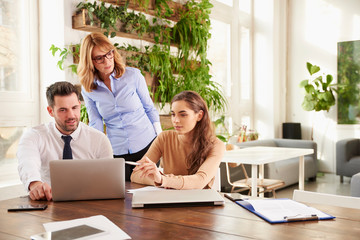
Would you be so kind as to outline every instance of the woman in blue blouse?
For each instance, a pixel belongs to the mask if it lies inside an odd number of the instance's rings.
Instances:
[[[121,157],[128,161],[136,161],[141,159],[146,152],[154,138],[161,132],[161,127],[158,113],[154,106],[149,94],[147,86],[144,77],[138,69],[125,66],[120,55],[108,38],[101,33],[91,33],[85,37],[82,41],[80,49],[80,61],[78,67],[78,74],[82,88],[82,93],[89,117],[89,125],[101,131],[104,129],[103,125],[105,122],[106,128],[106,133],[111,143],[115,157]],[[126,180],[130,180],[130,177],[133,167],[126,164],[125,174]]]

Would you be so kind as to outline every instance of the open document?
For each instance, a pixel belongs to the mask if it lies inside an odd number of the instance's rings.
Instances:
[[[288,199],[259,199],[255,200],[236,201],[237,204],[243,207],[257,215],[267,221],[271,223],[279,223],[295,221],[318,220],[332,219],[336,217],[334,217],[318,210],[314,208],[306,206],[307,205]]]

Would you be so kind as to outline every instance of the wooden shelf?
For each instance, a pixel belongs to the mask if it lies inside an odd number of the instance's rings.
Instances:
[[[155,1],[157,0],[149,0],[149,4],[146,10],[144,7],[140,7],[136,0],[129,0],[128,10],[129,9],[130,9],[142,12],[150,15],[155,16],[156,8]],[[185,10],[185,6],[180,3],[172,1],[168,1],[167,3],[169,7],[173,10],[174,14],[173,15],[165,19],[173,20],[171,21],[178,22],[180,19],[180,11],[181,11]],[[114,5],[123,6],[126,4],[126,0],[103,0],[104,2],[109,3]]]
[[[91,21],[89,17],[88,18],[87,10],[83,9],[82,8],[81,12],[74,13],[76,14],[72,16],[72,25],[73,29],[85,31],[90,32],[101,32],[103,33],[107,30],[101,28],[99,22],[98,24],[94,23],[94,25],[91,25]],[[153,34],[142,34],[144,35],[140,37],[135,33],[129,33],[117,31],[116,31],[112,29],[109,31],[113,31],[116,32],[116,36],[121,37],[135,39],[143,40],[155,43],[154,39],[152,35]],[[119,29],[121,28],[120,24],[124,24],[120,22],[118,25]],[[94,16],[94,22],[96,22],[96,18]]]
[[[88,18],[87,10],[83,9],[79,12],[76,12],[72,17],[72,28],[78,30],[90,32],[99,32],[103,33],[107,30],[101,28],[99,23],[95,22],[99,22],[94,15],[94,25],[91,25],[91,21],[89,17]],[[145,33],[141,36],[140,35],[139,37],[137,33],[129,33],[120,31],[116,31],[113,29],[111,29],[110,32],[116,32],[116,36],[121,37],[133,39],[142,40],[154,43],[156,43],[154,39],[154,34],[152,33],[149,34]],[[117,25],[117,29],[121,29],[121,26],[125,24],[120,22]],[[175,44],[169,44],[172,46],[178,46]]]

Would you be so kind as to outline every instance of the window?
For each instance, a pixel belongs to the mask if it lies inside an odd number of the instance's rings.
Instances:
[[[0,41],[0,108],[3,112],[0,116],[0,187],[16,184],[20,183],[17,171],[17,163],[16,156],[17,144],[24,128],[33,125],[38,124],[39,115],[38,102],[39,81],[38,80],[38,68],[37,21],[37,8],[36,1],[6,0],[0,0],[0,32],[1,36]]]
[[[252,0],[220,0],[218,1],[212,1],[213,6],[211,17],[211,32],[212,36],[209,43],[208,59],[212,62],[211,72],[213,79],[221,85],[229,103],[228,110],[226,114],[226,123],[228,129],[236,131],[243,125],[247,125],[249,128],[253,126],[253,111],[252,56],[252,28],[252,19],[251,15],[252,9]]]
[[[208,43],[209,47],[208,54],[211,58],[212,65],[210,74],[212,75],[216,82],[223,86],[223,90],[226,97],[231,97],[231,57],[230,53],[231,49],[230,36],[230,24],[220,21],[213,19],[211,21],[211,37]]]

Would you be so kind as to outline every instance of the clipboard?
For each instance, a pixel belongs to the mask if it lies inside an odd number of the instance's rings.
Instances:
[[[262,199],[250,200],[236,201],[234,202],[270,223],[283,223],[301,221],[321,220],[325,220],[334,219],[335,217],[320,211],[314,208],[287,198],[282,198],[280,199]]]

